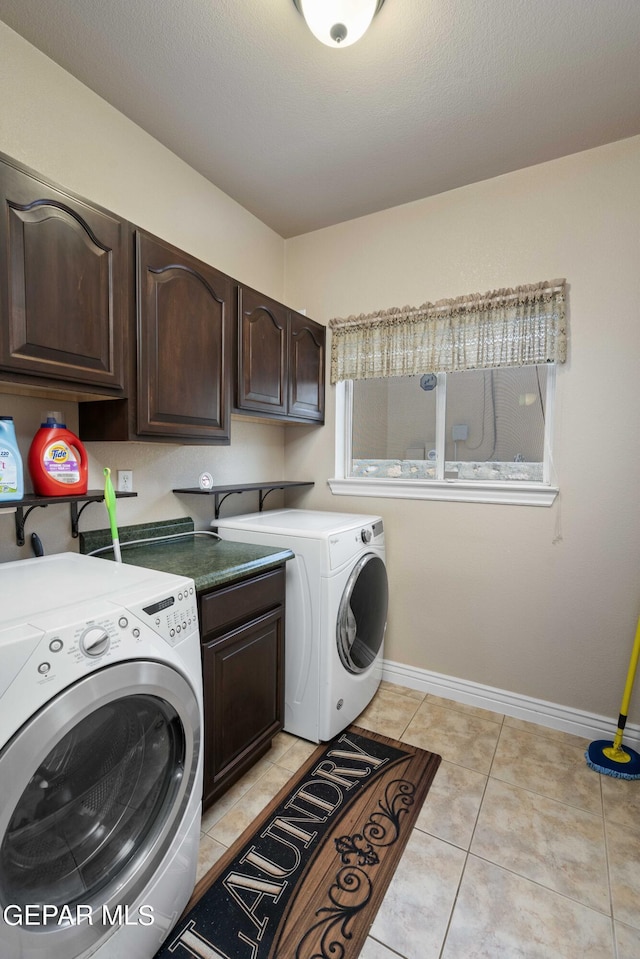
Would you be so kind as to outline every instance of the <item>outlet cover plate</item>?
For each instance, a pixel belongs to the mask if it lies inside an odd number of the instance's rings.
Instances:
[[[133,492],[133,470],[117,470],[117,490],[120,492]]]

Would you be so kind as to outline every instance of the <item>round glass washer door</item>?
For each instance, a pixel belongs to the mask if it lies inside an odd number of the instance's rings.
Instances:
[[[350,673],[359,674],[371,667],[379,652],[383,642],[386,625],[388,605],[388,582],[385,564],[380,557],[372,553],[366,553],[355,565],[349,577],[339,605],[337,624],[337,644],[341,662]]]
[[[60,912],[66,905],[74,918],[79,905],[91,910],[92,922],[55,924],[53,920],[15,928],[4,926],[0,939],[0,953],[7,934],[21,935],[20,956],[76,955],[106,933],[101,921],[104,905],[113,911],[118,904],[132,904],[152,877],[173,838],[190,799],[198,765],[201,735],[198,703],[191,687],[179,673],[163,664],[138,661],[118,664],[91,674],[57,696],[21,728],[0,754],[0,781],[4,783],[0,825],[0,899],[3,909],[10,904],[15,911],[45,905]],[[32,945],[22,942],[26,933]]]

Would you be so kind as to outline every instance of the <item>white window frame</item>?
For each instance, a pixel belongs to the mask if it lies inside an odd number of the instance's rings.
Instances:
[[[466,481],[444,477],[445,455],[446,375],[438,374],[438,388],[436,400],[436,478],[432,480],[370,477],[353,477],[349,475],[352,458],[352,434],[353,380],[339,381],[336,386],[335,476],[328,481],[331,491],[336,495],[362,496],[530,506],[552,506],[559,492],[552,459],[556,386],[556,363],[546,365],[547,378],[546,386],[543,482],[514,482]]]

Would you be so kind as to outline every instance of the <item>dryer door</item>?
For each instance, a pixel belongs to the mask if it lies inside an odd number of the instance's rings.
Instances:
[[[386,625],[388,602],[388,582],[385,564],[380,557],[372,553],[366,553],[355,565],[350,575],[340,602],[337,623],[337,642],[340,659],[347,670],[355,674],[364,672],[372,665],[382,646]]]
[[[0,778],[3,802],[0,811],[0,903],[9,920],[0,926],[0,955],[54,959],[79,955],[115,930],[123,920],[122,906],[133,904],[149,882],[172,841],[190,799],[201,750],[200,714],[196,696],[184,677],[166,665],[142,661],[122,663],[94,672],[57,696],[24,725],[0,753]]]

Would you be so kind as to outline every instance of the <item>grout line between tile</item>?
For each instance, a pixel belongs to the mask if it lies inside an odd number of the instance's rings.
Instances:
[[[546,891],[576,904],[582,908],[592,912],[607,919],[611,920],[612,916],[608,914],[604,911],[587,904],[576,898],[560,891],[537,880],[519,873],[505,865],[497,863],[477,853],[470,853],[468,854],[494,867],[525,881],[533,884]]]
[[[598,813],[584,807],[568,801],[564,799],[559,799],[525,786],[502,779],[498,776],[488,774],[488,779],[492,779],[515,790],[521,790],[530,794],[546,800],[551,803],[556,803],[569,808],[601,820],[604,825],[604,818]]]
[[[368,937],[380,945],[391,953],[395,956],[399,957],[399,959],[407,959],[404,955],[393,948],[383,941],[378,939],[370,933]]]
[[[604,798],[602,788],[602,778],[600,775],[600,791],[602,811],[602,822],[604,841],[605,855],[610,911],[612,927],[612,933],[614,948],[614,956],[617,956],[618,951],[617,946],[617,939],[615,931],[615,917],[611,879],[610,858],[608,837],[607,832],[607,822],[604,809]]]
[[[438,959],[442,959],[454,914],[457,906],[462,883],[465,875],[470,853],[467,849],[465,853],[465,857],[463,866],[457,886],[455,894],[440,948],[438,956]]]
[[[489,776],[487,773],[482,794],[469,840],[468,848],[464,850],[465,854],[464,862],[446,929],[443,937],[438,959],[442,959],[443,954],[460,893],[462,883],[464,879],[471,851],[471,847],[484,801],[489,781]]]

